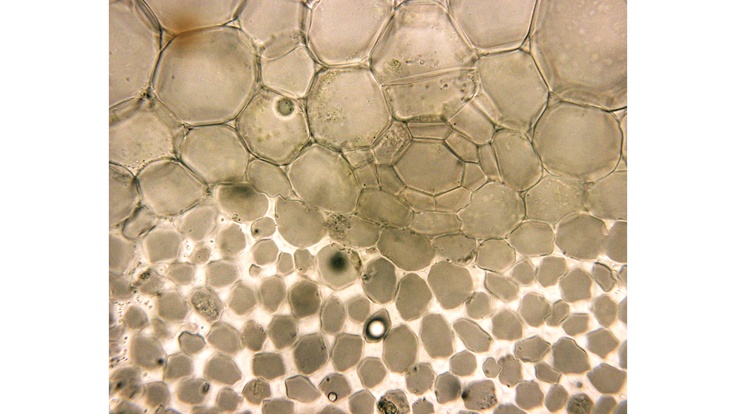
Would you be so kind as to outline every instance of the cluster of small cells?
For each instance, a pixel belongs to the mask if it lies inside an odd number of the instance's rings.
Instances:
[[[620,414],[626,412],[627,231],[626,194],[626,4],[624,0],[127,0],[110,2],[109,221],[109,388],[111,413],[319,413],[328,414],[527,413]]]

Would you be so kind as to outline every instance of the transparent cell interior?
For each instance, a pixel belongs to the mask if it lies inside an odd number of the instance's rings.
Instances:
[[[380,413],[625,413],[627,401],[626,1],[622,0],[277,0],[110,0],[109,399],[111,413]]]

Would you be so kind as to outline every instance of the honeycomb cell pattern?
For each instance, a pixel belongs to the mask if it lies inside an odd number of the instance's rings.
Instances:
[[[627,404],[626,7],[625,0],[277,0],[119,0],[110,2],[109,391],[111,413],[548,413],[625,413]]]

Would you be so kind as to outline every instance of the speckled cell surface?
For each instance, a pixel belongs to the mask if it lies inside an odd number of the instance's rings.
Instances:
[[[625,412],[627,396],[627,214],[626,3],[622,0],[579,2],[568,0],[426,0],[416,1],[286,0],[148,1],[117,0],[110,3],[109,196],[110,412],[361,413],[460,413]]]

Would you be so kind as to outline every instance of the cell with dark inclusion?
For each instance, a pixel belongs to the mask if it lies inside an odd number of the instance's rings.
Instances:
[[[593,407],[593,401],[587,394],[581,393],[580,394],[576,394],[570,397],[567,404],[567,410],[569,414],[591,414]]]
[[[268,398],[272,395],[271,390],[269,383],[260,378],[256,378],[249,381],[245,384],[243,389],[242,394],[245,399],[252,404],[258,405],[262,403],[263,400]]]
[[[426,363],[418,363],[410,368],[405,375],[406,389],[416,395],[420,395],[431,389],[435,379],[435,374],[430,364]]]
[[[360,258],[355,251],[347,249],[335,244],[324,246],[318,253],[317,258],[321,280],[331,288],[335,290],[340,290],[348,286],[359,278],[362,265]]]
[[[328,375],[320,382],[318,387],[329,400],[329,401],[334,402],[339,401],[350,395],[351,389],[350,385],[346,377],[341,374],[333,373]]]
[[[379,414],[409,414],[410,408],[408,401],[404,392],[398,389],[397,389],[386,392],[380,399],[377,404],[377,409]]]
[[[190,301],[195,310],[201,315],[211,322],[218,318],[222,310],[222,303],[216,293],[212,289],[201,287],[193,291],[190,297]]]

